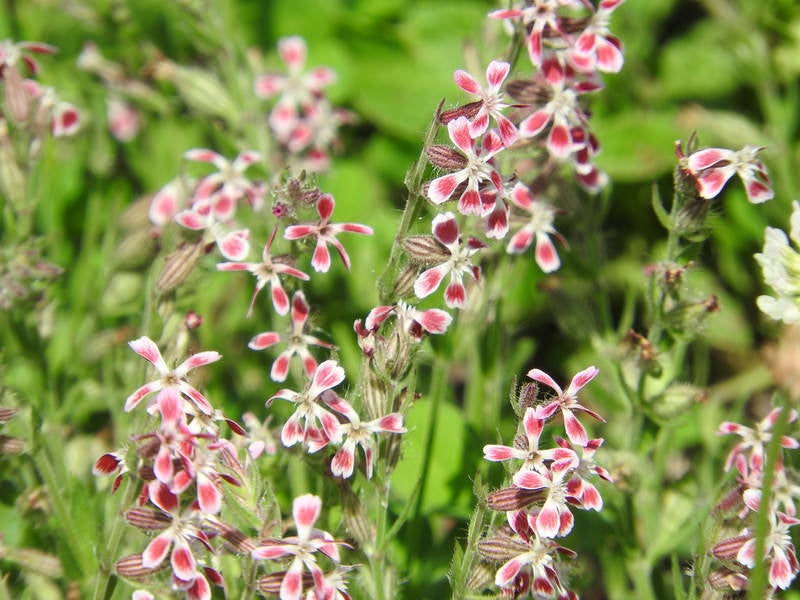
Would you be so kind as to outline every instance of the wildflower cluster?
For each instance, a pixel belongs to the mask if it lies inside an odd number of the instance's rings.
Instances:
[[[758,518],[765,512],[768,527],[763,543],[763,559],[768,566],[769,595],[788,588],[800,569],[790,532],[790,528],[800,523],[795,503],[800,494],[795,473],[785,465],[781,451],[771,472],[766,471],[768,450],[773,439],[772,430],[782,418],[786,424],[794,422],[799,414],[793,408],[784,416],[782,408],[775,408],[754,427],[724,421],[716,432],[721,435],[731,434],[740,436],[741,440],[731,449],[725,464],[725,471],[734,466],[738,474],[736,484],[716,507],[723,520],[723,539],[715,544],[711,550],[712,556],[721,562],[720,566],[710,573],[708,580],[712,588],[726,592],[747,590],[750,582],[750,573],[756,564],[756,535]],[[800,443],[796,438],[783,435],[777,442],[782,449],[798,449]],[[761,502],[768,477],[770,481],[771,491],[768,503]]]
[[[536,263],[546,274],[557,270],[561,263],[553,241],[556,210],[543,196],[544,190],[557,190],[558,174],[566,166],[584,189],[595,194],[605,186],[608,178],[592,163],[600,144],[589,128],[589,114],[581,100],[582,95],[601,89],[600,73],[620,71],[623,61],[620,42],[607,31],[610,15],[622,0],[601,2],[597,8],[583,2],[541,2],[536,0],[511,9],[492,11],[489,16],[521,29],[533,75],[508,81],[512,65],[499,59],[490,62],[485,72],[486,86],[464,70],[454,71],[455,84],[476,100],[439,113],[439,121],[446,126],[452,145],[434,144],[425,149],[432,165],[447,172],[426,184],[426,197],[437,207],[456,200],[455,210],[461,215],[479,220],[464,226],[493,240],[509,239],[505,251],[520,255],[533,245]],[[445,292],[445,304],[452,308],[465,308],[468,296],[464,276],[479,282],[480,272],[475,255],[487,245],[471,235],[462,242],[457,215],[450,210],[434,218],[432,239],[405,244],[412,263],[425,268],[414,281],[414,294],[421,299],[433,293],[445,277],[451,277]],[[589,13],[576,19],[575,10]]]
[[[256,79],[254,87],[257,97],[276,100],[269,114],[268,123],[274,138],[280,146],[283,163],[298,171],[304,169],[310,172],[319,172],[327,169],[329,165],[329,153],[336,140],[338,126],[353,122],[354,116],[346,110],[331,105],[324,92],[325,88],[336,81],[336,74],[332,69],[322,66],[316,67],[307,72],[305,68],[307,49],[305,41],[297,36],[280,39],[278,46],[280,56],[287,70],[286,74],[270,73],[261,75]]]
[[[486,498],[489,508],[506,513],[507,524],[492,532],[479,542],[478,549],[483,559],[493,563],[503,563],[496,573],[494,582],[506,596],[516,598],[531,596],[537,598],[577,598],[576,594],[568,589],[561,557],[575,558],[576,554],[554,542],[556,538],[567,536],[573,529],[574,518],[569,506],[584,510],[602,510],[602,498],[589,477],[597,476],[611,482],[610,473],[594,462],[594,455],[603,443],[603,438],[590,439],[574,412],[583,412],[602,422],[602,417],[579,402],[578,393],[599,373],[595,367],[589,367],[574,376],[565,391],[548,375],[536,368],[527,374],[535,383],[523,384],[517,402],[519,410],[524,412],[520,425],[522,431],[515,437],[513,446],[491,445],[484,446],[484,457],[491,461],[514,461],[515,469],[511,478],[511,486],[492,493]],[[540,439],[544,428],[560,411],[568,439],[556,437],[556,447],[540,449]],[[554,390],[555,395],[541,401],[537,384],[543,384]]]
[[[237,434],[245,433],[239,425],[223,416],[186,378],[192,370],[218,361],[221,357],[217,352],[207,351],[192,355],[174,368],[169,367],[156,344],[146,336],[130,342],[130,347],[156,369],[157,378],[146,383],[127,397],[124,410],[130,412],[146,400],[148,413],[156,417],[157,422],[151,430],[132,437],[133,448],[104,454],[94,465],[95,475],[116,474],[112,488],[116,490],[127,473],[139,487],[137,506],[125,512],[126,520],[143,531],[158,532],[140,554],[124,557],[115,564],[118,574],[136,580],[141,580],[158,571],[169,561],[171,588],[184,592],[186,598],[193,600],[211,599],[211,584],[224,586],[222,575],[211,566],[210,558],[214,551],[210,540],[217,535],[236,541],[246,549],[249,543],[242,535],[234,536],[234,529],[220,521],[218,516],[222,508],[222,483],[240,486],[244,479],[244,471],[233,444],[220,436],[219,421],[226,421]]]

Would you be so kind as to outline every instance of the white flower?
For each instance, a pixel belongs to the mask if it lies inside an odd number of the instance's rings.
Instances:
[[[788,324],[800,322],[800,253],[795,249],[800,247],[800,203],[794,200],[790,226],[790,235],[794,248],[785,232],[779,229],[768,227],[765,232],[765,241],[762,253],[755,254],[755,259],[760,264],[765,282],[775,291],[775,296],[764,295],[757,297],[757,304],[760,310],[773,319],[782,321]]]

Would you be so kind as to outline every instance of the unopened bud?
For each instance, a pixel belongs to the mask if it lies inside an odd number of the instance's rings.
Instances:
[[[54,579],[63,576],[63,569],[60,560],[55,556],[37,550],[25,548],[14,548],[5,546],[0,543],[0,558],[15,563],[24,569]]]
[[[747,541],[753,539],[753,534],[745,534],[724,540],[715,545],[711,550],[711,554],[716,558],[723,560],[729,560],[735,558],[742,547]]]
[[[155,286],[156,290],[161,293],[166,293],[174,290],[182,283],[183,283],[198,263],[204,252],[204,244],[201,239],[196,242],[182,245],[171,254],[167,258]]]
[[[190,107],[197,111],[211,116],[220,117],[231,123],[237,123],[239,112],[235,103],[219,80],[209,72],[195,67],[185,67],[164,60],[157,68],[156,77],[168,79],[174,83],[179,93]]]
[[[28,89],[25,85],[19,71],[13,66],[6,66],[3,72],[5,99],[12,120],[17,123],[24,123],[27,119],[29,115],[32,98]]]
[[[664,419],[670,419],[685,414],[691,407],[700,402],[706,397],[705,391],[695,386],[688,384],[672,384],[660,395],[653,401],[653,410],[660,417]]]
[[[348,488],[343,488],[343,490],[348,489],[343,494],[342,498],[344,507],[344,521],[348,531],[355,539],[361,547],[371,547],[374,545],[376,532],[374,526],[365,511],[363,504],[358,497]]]
[[[467,590],[471,592],[479,592],[484,590],[493,586],[495,575],[495,570],[485,563],[480,562],[472,565],[466,583]]]
[[[542,104],[549,101],[549,94],[542,86],[531,80],[513,80],[506,83],[505,90],[507,94],[517,101],[526,104]]]
[[[24,450],[25,446],[24,440],[18,438],[2,435],[0,435],[0,454],[19,454]]]
[[[15,416],[17,411],[14,408],[0,407],[0,425],[6,423],[11,420]]]
[[[743,591],[748,589],[749,581],[748,577],[744,573],[736,572],[724,566],[713,571],[709,574],[707,579],[710,586],[716,590],[725,591],[729,590],[738,591]]]
[[[417,269],[409,265],[405,265],[400,271],[396,279],[392,293],[392,297],[397,298],[403,298],[413,294],[413,286],[418,274]]]
[[[167,528],[173,520],[170,517],[162,512],[146,508],[131,508],[124,514],[129,523],[141,529],[148,530],[162,530]]]
[[[491,538],[484,539],[478,542],[478,551],[481,556],[486,559],[495,562],[504,562],[512,557],[523,553],[529,550],[528,545],[523,542],[501,533],[500,533]]]
[[[125,270],[131,270],[136,269],[150,263],[157,250],[158,244],[152,233],[149,229],[140,229],[132,232],[124,238],[122,240],[116,249],[114,256],[115,266],[120,269]]]
[[[436,144],[427,148],[426,153],[430,162],[434,165],[444,170],[453,171],[464,169],[467,165],[467,159],[452,146]]]
[[[367,369],[362,386],[362,397],[369,419],[376,419],[390,412],[389,409],[389,388],[386,382],[381,379],[379,375],[370,369]]]
[[[440,123],[446,124],[462,116],[471,119],[476,116],[480,109],[483,105],[483,101],[475,101],[446,111],[438,112],[437,117]]]
[[[159,570],[166,567],[169,563],[165,561],[155,568],[151,568],[145,567],[142,563],[142,554],[134,554],[119,559],[115,564],[115,571],[123,577],[135,580],[142,580]]]
[[[435,237],[428,235],[418,235],[405,237],[401,243],[404,250],[416,261],[423,264],[439,264],[449,258],[450,253]]]
[[[492,510],[506,512],[523,509],[538,501],[544,501],[546,498],[546,491],[540,490],[535,490],[513,487],[499,490],[488,495],[486,499],[487,507]]]
[[[4,120],[0,119],[0,189],[11,202],[13,205],[20,206],[26,197],[25,178],[22,171],[18,165],[16,156],[8,135],[7,125]]]

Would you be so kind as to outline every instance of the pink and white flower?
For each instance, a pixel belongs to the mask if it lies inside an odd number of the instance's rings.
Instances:
[[[478,97],[481,104],[477,113],[470,122],[469,130],[470,136],[474,139],[488,131],[489,117],[493,118],[497,124],[500,137],[504,146],[508,147],[512,145],[517,137],[516,127],[501,111],[507,107],[501,87],[510,70],[510,63],[494,60],[487,66],[486,77],[488,88],[482,87],[473,76],[464,70],[455,70],[454,77],[456,84],[467,93]]]
[[[161,377],[144,385],[127,397],[124,407],[125,412],[132,410],[142,399],[155,393],[156,395],[150,403],[149,412],[157,408],[165,421],[174,422],[182,418],[185,412],[193,413],[195,407],[207,415],[213,414],[213,407],[203,395],[186,381],[187,374],[195,368],[215,362],[222,357],[217,351],[207,351],[192,355],[174,369],[168,368],[156,344],[148,336],[129,342],[130,347],[154,366]]]
[[[717,431],[717,435],[735,434],[741,436],[742,440],[732,448],[725,462],[725,471],[730,470],[738,455],[749,451],[748,462],[751,468],[762,472],[766,456],[766,448],[772,438],[771,430],[779,419],[782,408],[776,407],[753,428],[727,421],[721,423]],[[783,435],[779,443],[783,448],[794,449],[800,447],[800,441],[792,437]],[[798,418],[798,412],[791,408],[786,423],[792,423]]]
[[[283,578],[280,589],[280,600],[299,600],[303,593],[303,571],[308,570],[316,580],[324,581],[324,575],[316,561],[316,553],[320,551],[335,562],[339,563],[339,554],[337,545],[343,543],[335,540],[328,532],[313,528],[321,513],[322,502],[320,498],[310,494],[296,497],[293,502],[293,514],[297,535],[276,539],[264,539],[252,552],[253,558],[260,560],[276,560],[288,556],[294,557]]]
[[[436,290],[446,276],[450,275],[450,282],[445,291],[445,301],[447,306],[451,308],[466,308],[467,292],[463,282],[464,275],[469,275],[477,281],[480,277],[480,268],[472,264],[472,256],[486,244],[472,237],[468,238],[466,244],[462,243],[457,222],[453,212],[439,213],[433,220],[433,235],[450,253],[450,258],[440,264],[423,271],[416,279],[414,285],[414,292],[418,298],[423,298],[428,296]]]
[[[621,44],[618,38],[610,34],[609,24],[613,11],[625,0],[601,0],[596,12],[573,46],[570,61],[573,66],[582,71],[592,71],[597,70],[603,72],[616,73],[621,70],[624,60]]]
[[[317,67],[306,73],[304,69],[307,56],[307,49],[305,41],[301,37],[293,36],[280,39],[278,43],[278,52],[288,71],[288,75],[268,74],[258,77],[255,82],[255,92],[258,97],[267,98],[280,96],[269,117],[269,123],[279,140],[287,142],[302,120],[299,114],[301,107],[314,104],[321,95],[324,88],[335,82],[336,76],[332,70],[326,67]]]
[[[515,207],[527,214],[527,221],[512,236],[507,244],[506,251],[512,254],[520,254],[524,252],[535,242],[535,249],[534,254],[537,265],[546,273],[551,273],[558,269],[561,264],[558,254],[549,235],[557,233],[553,225],[556,210],[545,201],[534,197],[530,189],[519,181],[510,192],[508,197]]]
[[[579,403],[578,392],[593,379],[600,372],[596,367],[590,366],[574,376],[565,392],[550,376],[538,369],[533,369],[528,372],[528,377],[555,390],[557,395],[547,403],[537,408],[536,416],[541,419],[550,419],[559,409],[563,416],[566,433],[571,442],[581,447],[585,447],[589,441],[585,428],[574,415],[573,411],[581,411],[586,413],[601,422],[606,422],[599,414],[587,408]]]
[[[288,374],[291,358],[296,355],[302,360],[307,375],[311,377],[317,367],[317,362],[308,349],[309,344],[329,349],[335,348],[335,346],[316,337],[305,333],[305,327],[310,311],[309,306],[302,291],[296,291],[293,297],[292,304],[292,326],[291,333],[287,336],[288,348],[279,355],[272,366],[270,376],[272,381],[284,382]],[[275,332],[266,332],[256,335],[247,346],[254,350],[262,350],[281,342],[282,336]]]
[[[484,458],[490,461],[503,461],[511,459],[515,459],[524,461],[517,472],[532,471],[540,473],[547,473],[549,469],[547,465],[551,463],[565,464],[569,468],[575,468],[578,463],[578,456],[572,449],[559,447],[539,450],[539,440],[545,421],[536,417],[536,410],[532,407],[528,407],[523,418],[524,440],[528,447],[523,446],[523,437],[516,438],[514,447],[491,444],[483,447]]]
[[[344,369],[334,360],[326,360],[318,366],[304,391],[296,392],[286,389],[278,390],[267,402],[268,408],[274,399],[279,398],[294,403],[296,408],[283,427],[281,433],[281,441],[286,448],[300,442],[310,442],[317,451],[329,442],[338,443],[341,439],[343,432],[338,419],[320,404],[322,394],[341,383],[345,378]],[[323,440],[318,439],[319,435],[323,435]],[[317,427],[317,423],[321,424],[321,429]]]
[[[257,295],[268,283],[270,286],[273,305],[277,313],[283,315],[288,313],[290,305],[289,298],[280,281],[280,275],[288,275],[306,282],[310,277],[305,273],[284,262],[274,259],[269,252],[277,231],[275,228],[266,243],[262,252],[262,261],[258,263],[236,262],[217,263],[217,269],[224,271],[248,271],[256,277],[256,286],[246,315],[251,316]]]
[[[316,209],[320,217],[319,222],[294,225],[287,227],[284,233],[285,239],[296,240],[308,237],[316,237],[317,240],[311,263],[313,268],[318,272],[327,272],[331,265],[331,259],[328,244],[334,245],[346,268],[350,270],[350,259],[343,246],[336,237],[339,233],[346,232],[368,235],[373,235],[373,230],[369,226],[353,223],[330,223],[335,206],[335,201],[332,195],[323,193],[317,201]]]
[[[503,188],[500,175],[490,162],[493,157],[504,148],[502,140],[494,131],[490,131],[483,137],[480,150],[475,147],[475,142],[470,132],[471,124],[464,115],[447,123],[448,132],[451,140],[463,155],[461,162],[464,168],[437,178],[430,182],[428,190],[428,197],[434,204],[439,205],[450,199],[462,183],[466,182],[466,186],[458,201],[458,211],[466,215],[473,214],[479,216],[482,212],[482,204],[478,188],[482,182],[490,182],[499,190]]]
[[[365,471],[368,479],[372,477],[374,462],[374,455],[377,444],[373,436],[378,433],[390,433],[401,434],[407,431],[403,424],[403,417],[398,413],[394,413],[366,422],[362,422],[359,415],[347,401],[335,395],[330,395],[325,400],[327,406],[346,417],[349,422],[341,425],[344,442],[333,458],[331,464],[331,470],[334,475],[345,479],[351,477],[354,470],[356,446],[360,446],[364,454],[365,460]]]
[[[756,156],[763,148],[751,145],[747,145],[739,151],[717,148],[708,148],[694,153],[686,158],[686,167],[695,178],[700,196],[707,199],[716,197],[730,178],[736,174],[742,179],[749,202],[760,203],[773,199],[774,193],[765,166]]]

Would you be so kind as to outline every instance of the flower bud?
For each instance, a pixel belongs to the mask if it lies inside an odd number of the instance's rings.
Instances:
[[[401,243],[404,250],[416,261],[423,264],[439,264],[447,260],[452,255],[434,236],[426,235],[417,235],[404,238]]]
[[[184,67],[169,61],[164,61],[157,66],[156,73],[157,78],[168,79],[174,83],[179,93],[190,107],[200,113],[224,119],[230,123],[237,123],[239,110],[221,82],[211,73],[198,68],[190,67]]]
[[[115,571],[123,577],[137,581],[141,581],[155,572],[168,566],[169,562],[165,561],[155,568],[151,568],[145,567],[142,563],[142,554],[135,554],[126,556],[118,560],[115,564]]]
[[[430,162],[437,167],[450,171],[461,170],[467,166],[467,159],[453,147],[446,145],[435,144],[426,149],[426,153]]]
[[[529,550],[528,545],[509,536],[502,533],[499,533],[493,537],[478,541],[478,551],[481,556],[486,559],[495,562],[504,562],[509,559],[525,552]]]
[[[486,499],[487,507],[492,510],[506,512],[523,509],[536,502],[545,500],[547,494],[546,490],[534,490],[515,487],[510,487],[499,490],[488,495]]]
[[[167,258],[155,286],[156,290],[163,294],[174,290],[183,283],[198,263],[204,252],[204,244],[202,240],[198,240],[197,242],[184,244],[178,248],[171,254]]]

